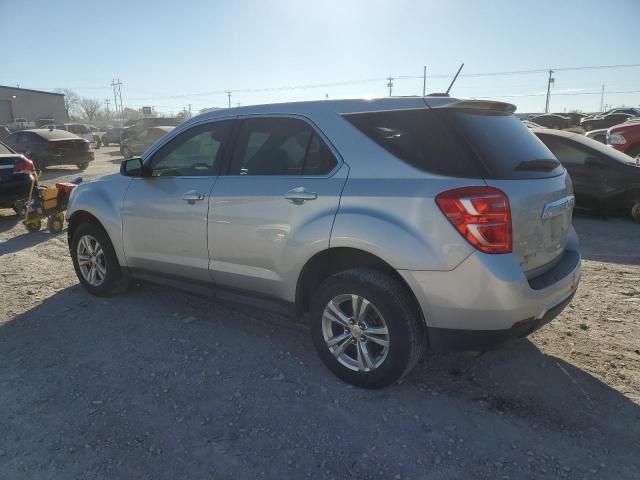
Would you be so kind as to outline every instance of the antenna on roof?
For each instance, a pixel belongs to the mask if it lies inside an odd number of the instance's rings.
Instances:
[[[464,63],[462,63],[454,77],[445,94],[446,95],[448,95],[452,87],[457,79],[459,74],[464,66]]]

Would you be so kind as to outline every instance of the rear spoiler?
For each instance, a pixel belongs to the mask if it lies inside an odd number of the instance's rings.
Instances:
[[[517,107],[511,103],[485,100],[456,100],[456,101],[432,107],[433,108],[445,108],[468,109],[473,109],[495,111],[510,113],[514,113]]]

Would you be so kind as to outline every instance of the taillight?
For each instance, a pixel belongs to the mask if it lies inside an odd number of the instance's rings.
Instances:
[[[496,188],[484,186],[474,186],[452,189],[438,194],[435,199],[438,206],[450,222],[467,241],[477,249],[483,252],[492,254],[507,253],[512,252],[512,232],[510,208],[508,198],[505,193]]]
[[[13,174],[35,173],[35,167],[32,161],[28,159],[23,157],[14,164]]]

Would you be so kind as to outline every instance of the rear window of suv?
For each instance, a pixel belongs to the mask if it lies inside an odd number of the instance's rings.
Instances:
[[[423,171],[446,176],[476,178],[505,179],[545,178],[561,174],[565,170],[549,150],[515,116],[501,112],[473,109],[444,108],[440,109],[421,109],[347,114],[343,117],[379,145],[403,161]]]

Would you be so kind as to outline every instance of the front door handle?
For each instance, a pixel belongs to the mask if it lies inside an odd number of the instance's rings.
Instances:
[[[317,197],[317,193],[308,191],[302,187],[298,187],[287,192],[284,196],[284,198],[293,203],[300,204],[310,200],[315,200]]]
[[[200,201],[204,200],[205,196],[204,194],[199,193],[194,190],[192,190],[183,194],[182,199],[193,205],[196,201]]]

